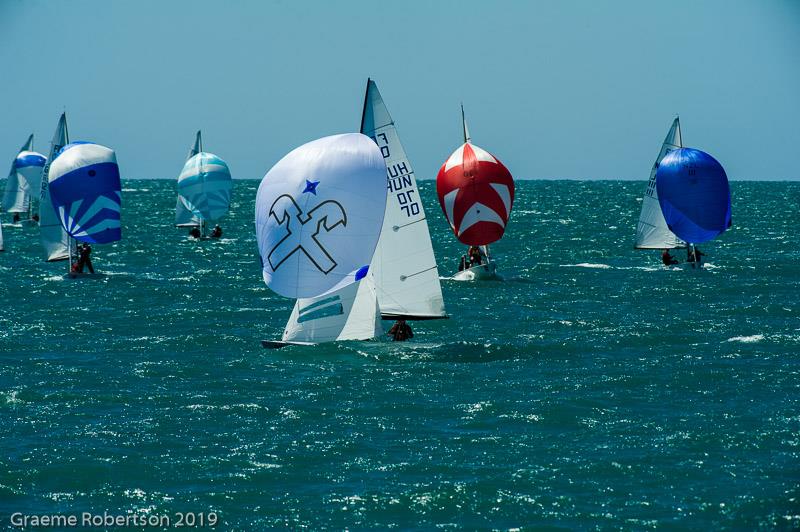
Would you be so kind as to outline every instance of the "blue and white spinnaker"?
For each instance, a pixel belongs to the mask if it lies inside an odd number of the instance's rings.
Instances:
[[[371,263],[381,231],[387,199],[386,167],[379,147],[368,137],[359,133],[352,133],[326,137],[302,145],[285,156],[265,175],[258,189],[255,212],[256,234],[263,265],[263,277],[267,285],[278,294],[292,298],[309,298],[319,296],[331,290],[345,287],[365,277]]]
[[[38,197],[41,185],[40,183],[42,172],[46,159],[43,155],[32,150],[33,140],[32,133],[26,142],[21,148],[13,162],[7,180],[2,205],[4,210],[11,213],[30,213],[31,207],[31,200],[34,195]]]
[[[727,176],[721,164],[709,154],[692,148],[680,148],[669,153],[661,160],[657,172],[656,187],[661,210],[669,230],[687,243],[696,244],[712,240],[731,226],[731,196]]]
[[[120,208],[121,204],[121,180],[115,154],[112,149],[98,144],[87,142],[73,142],[63,147],[50,166],[48,179],[51,201],[63,227],[71,237],[83,242],[103,244],[121,240]]]

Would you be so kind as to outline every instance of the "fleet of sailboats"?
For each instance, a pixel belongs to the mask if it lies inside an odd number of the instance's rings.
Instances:
[[[260,185],[256,203],[256,227],[264,280],[276,293],[296,299],[280,340],[263,341],[264,346],[308,345],[343,340],[367,340],[384,338],[383,320],[430,320],[448,318],[425,210],[413,169],[375,80],[367,79],[359,132],[322,138],[293,150],[269,171]],[[66,113],[61,113],[47,157],[34,151],[32,133],[21,147],[10,169],[2,201],[2,210],[38,224],[46,261],[69,260],[70,274],[75,274],[78,243],[104,244],[121,240],[121,180],[114,150],[92,142],[70,142]],[[679,117],[674,118],[650,173],[636,230],[635,248],[665,250],[688,247],[694,268],[702,263],[694,246],[717,237],[731,226],[730,190],[724,169],[710,154],[683,146]],[[470,247],[471,264],[464,259],[455,280],[477,280],[497,278],[497,267],[488,246],[503,237],[513,207],[515,187],[510,171],[493,155],[472,143],[462,104],[463,143],[450,155],[438,172],[436,186],[441,209],[457,240]],[[177,181],[175,226],[197,228],[205,238],[207,223],[225,216],[230,206],[232,179],[226,161],[203,150],[202,131],[198,131]],[[39,192],[38,217],[33,215],[35,190]],[[0,223],[0,252],[5,249]]]

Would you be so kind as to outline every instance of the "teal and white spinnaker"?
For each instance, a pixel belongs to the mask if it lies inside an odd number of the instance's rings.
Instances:
[[[176,209],[176,225],[194,225],[192,219],[198,219],[200,223],[221,218],[228,212],[233,185],[229,169],[225,161],[213,154],[201,151],[189,157],[178,178],[177,189],[179,197]],[[200,137],[199,131],[195,145],[199,147]]]
[[[380,149],[370,138],[358,132],[322,138],[300,146],[285,156],[265,175],[258,189],[255,211],[256,234],[263,265],[263,277],[267,285],[278,294],[292,298],[312,298],[359,281],[367,275],[381,231],[386,205],[386,169]]]
[[[38,196],[41,185],[41,177],[46,159],[42,154],[33,151],[33,135],[31,134],[26,142],[20,149],[12,164],[7,180],[2,205],[4,210],[11,213],[30,213],[32,196]]]

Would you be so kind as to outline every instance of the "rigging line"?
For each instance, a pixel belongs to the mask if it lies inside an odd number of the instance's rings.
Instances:
[[[437,266],[435,265],[431,267],[417,272],[409,275],[401,276],[401,280],[405,280],[411,277],[430,271],[437,268]]]

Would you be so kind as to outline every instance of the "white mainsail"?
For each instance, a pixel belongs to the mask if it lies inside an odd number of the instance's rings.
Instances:
[[[16,169],[16,158],[12,165],[7,178],[2,204],[4,210],[11,213],[21,213],[28,212],[30,207],[30,197],[28,184]],[[20,149],[18,154],[32,149],[33,135],[31,134],[26,142]]]
[[[50,199],[48,178],[50,166],[60,150],[69,143],[69,137],[65,113],[62,113],[51,144],[51,148],[42,173],[39,212],[40,238],[46,253],[46,261],[68,260],[70,255],[70,239],[63,227]]]
[[[202,221],[192,213],[190,208],[186,204],[184,199],[178,194],[176,206],[176,212],[175,225],[178,227],[197,227],[201,225]],[[186,162],[202,151],[202,143],[201,130],[198,129],[195,142],[193,146],[190,150],[186,159]]]
[[[683,248],[687,245],[668,229],[668,228],[660,207],[656,187],[656,173],[660,162],[669,152],[682,147],[682,142],[679,118],[676,117],[662,145],[661,149],[652,169],[647,187],[642,202],[642,208],[637,228],[635,248],[640,249],[662,249]]]
[[[414,319],[433,319],[446,317],[436,261],[423,206],[412,168],[398,136],[396,128],[374,81],[368,79],[361,124],[361,133],[372,138],[381,149],[387,169],[387,201],[381,236],[370,267],[374,276],[381,313],[385,319],[399,318]]]
[[[314,298],[297,299],[282,337],[282,342],[300,344],[312,344],[342,340],[367,340],[382,336],[383,332],[375,285],[372,275],[369,274],[360,281],[325,295]]]

